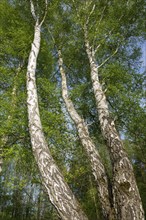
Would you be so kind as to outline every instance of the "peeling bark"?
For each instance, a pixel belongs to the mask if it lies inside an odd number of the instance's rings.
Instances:
[[[27,74],[27,101],[28,111],[29,129],[34,157],[35,157],[42,179],[43,183],[51,201],[58,211],[62,219],[67,220],[86,220],[88,219],[81,209],[80,205],[75,198],[69,187],[66,183],[63,176],[56,165],[51,155],[46,141],[44,136],[41,122],[40,118],[38,102],[36,83],[35,75],[38,55],[40,48],[40,41],[41,37],[40,34],[42,22],[41,21],[40,25],[37,19],[35,26],[34,37],[28,61]]]
[[[91,78],[95,97],[102,134],[107,144],[109,150],[112,163],[113,167],[113,187],[114,205],[116,210],[117,218],[119,220],[144,220],[144,213],[141,200],[136,182],[132,165],[124,149],[122,141],[120,138],[115,126],[114,120],[112,120],[109,113],[108,104],[106,98],[99,80],[98,73],[98,66],[96,62],[95,56],[95,52],[90,45],[87,34],[87,30],[85,26],[84,32],[85,36],[85,42],[86,52],[88,56],[89,61],[91,70]]]
[[[93,174],[95,178],[98,188],[98,192],[103,214],[105,220],[108,219],[110,220],[115,219],[112,205],[110,202],[110,198],[107,175],[103,164],[97,149],[89,135],[88,127],[87,126],[84,121],[77,112],[68,94],[67,84],[65,71],[63,67],[63,60],[61,52],[61,50],[58,50],[58,59],[59,67],[62,79],[62,96],[64,100],[67,110],[69,113],[76,126],[80,140],[88,156],[92,169]]]

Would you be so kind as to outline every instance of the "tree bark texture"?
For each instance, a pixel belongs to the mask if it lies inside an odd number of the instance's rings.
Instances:
[[[122,141],[120,138],[115,126],[114,120],[111,119],[109,112],[108,105],[105,94],[100,83],[98,75],[98,66],[96,62],[95,56],[95,52],[90,45],[87,34],[87,30],[85,27],[84,31],[85,37],[85,45],[90,65],[91,71],[91,78],[97,107],[98,115],[100,123],[102,134],[107,144],[109,150],[112,163],[113,167],[113,187],[114,205],[116,210],[117,218],[119,220],[144,220],[144,213],[141,200],[136,182],[132,165],[124,149]]]
[[[69,113],[76,126],[80,140],[88,156],[92,170],[94,176],[98,187],[98,192],[101,205],[103,213],[104,219],[111,219],[109,220],[115,219],[112,205],[110,201],[110,196],[109,191],[108,180],[105,168],[103,164],[97,149],[92,140],[90,137],[89,133],[88,128],[84,121],[77,112],[68,94],[67,83],[65,71],[63,67],[63,60],[61,52],[61,50],[58,50],[58,59],[59,67],[62,79],[62,96],[64,100],[67,110]]]
[[[58,211],[62,219],[67,220],[86,220],[88,219],[81,209],[80,205],[75,198],[69,187],[66,183],[63,176],[56,165],[51,155],[43,133],[40,117],[39,110],[37,92],[35,75],[36,69],[37,59],[40,48],[40,37],[41,39],[40,33],[41,25],[36,21],[34,36],[34,39],[32,44],[28,62],[27,73],[27,103],[28,109],[29,129],[31,140],[32,147],[33,151],[42,179],[43,183],[51,201]]]

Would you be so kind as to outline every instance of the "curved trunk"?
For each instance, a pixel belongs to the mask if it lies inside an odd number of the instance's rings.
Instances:
[[[85,44],[91,70],[91,78],[95,97],[100,124],[103,136],[106,142],[109,149],[111,159],[113,167],[113,188],[114,204],[116,211],[117,215],[117,219],[122,220],[144,220],[144,213],[141,200],[136,182],[134,174],[133,168],[123,147],[123,144],[115,127],[114,121],[110,118],[108,106],[106,98],[101,85],[99,81],[98,72],[98,67],[96,63],[94,50],[90,46],[87,35],[87,31],[85,28]]]
[[[91,165],[92,171],[96,181],[98,187],[98,191],[99,197],[101,204],[104,217],[104,219],[111,219],[109,220],[115,219],[112,206],[110,202],[110,197],[108,184],[108,180],[105,169],[97,149],[96,148],[91,138],[90,139],[88,128],[84,121],[77,112],[72,102],[69,98],[68,93],[67,84],[65,72],[63,68],[63,62],[62,55],[60,50],[58,50],[58,54],[59,58],[58,62],[62,79],[62,96],[66,105],[67,110],[69,113],[76,126],[80,140],[88,156]]]
[[[43,183],[51,201],[58,211],[62,219],[67,220],[87,220],[86,216],[81,209],[77,201],[65,181],[64,178],[56,165],[51,155],[42,130],[41,120],[40,119],[38,101],[36,84],[35,79],[35,75],[37,60],[38,55],[40,47],[40,32],[41,24],[40,26],[37,21],[35,27],[34,39],[32,44],[29,58],[28,62],[27,73],[27,103],[28,109],[29,129],[31,140],[32,147],[35,158],[42,178]]]

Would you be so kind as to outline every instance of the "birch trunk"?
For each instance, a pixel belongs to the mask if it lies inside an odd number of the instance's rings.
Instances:
[[[115,127],[114,120],[111,119],[109,112],[107,101],[101,85],[99,81],[98,72],[98,66],[96,63],[94,50],[90,46],[87,34],[87,30],[85,27],[84,31],[85,35],[85,45],[90,65],[91,71],[91,78],[95,97],[100,124],[102,133],[105,140],[109,149],[111,159],[113,166],[113,188],[114,204],[116,211],[117,219],[122,220],[144,220],[144,213],[141,200],[136,182],[132,165],[128,158],[128,157],[124,149],[123,144]]]
[[[99,199],[100,199],[102,209],[104,218],[105,220],[108,219],[110,220],[115,219],[112,205],[111,204],[109,191],[108,180],[106,172],[103,164],[97,149],[96,148],[91,138],[90,139],[88,128],[84,121],[77,112],[68,94],[67,84],[65,72],[63,66],[63,60],[62,55],[60,50],[58,50],[58,54],[59,60],[58,58],[59,67],[62,79],[62,96],[66,105],[67,110],[69,113],[76,126],[80,140],[88,156],[92,169],[93,174],[95,178],[98,188]]]
[[[81,209],[78,203],[73,194],[66,183],[63,177],[55,163],[51,155],[43,133],[40,117],[39,110],[38,101],[35,75],[36,69],[37,59],[40,48],[40,33],[41,25],[36,21],[35,29],[34,34],[34,39],[32,44],[28,62],[27,73],[27,103],[28,109],[29,129],[34,157],[35,157],[39,170],[41,174],[43,183],[51,201],[58,211],[62,219],[67,220],[87,220],[86,216]]]

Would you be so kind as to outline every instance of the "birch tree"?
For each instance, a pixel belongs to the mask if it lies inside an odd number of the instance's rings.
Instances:
[[[87,154],[92,168],[93,174],[97,183],[99,196],[103,212],[104,219],[115,219],[114,212],[114,210],[112,210],[112,205],[110,202],[110,195],[109,191],[108,180],[105,168],[103,164],[99,154],[91,138],[90,139],[88,128],[85,122],[80,116],[75,109],[74,105],[69,97],[68,92],[67,83],[65,71],[63,67],[63,60],[61,50],[58,50],[58,62],[61,75],[62,79],[62,96],[66,105],[67,110],[69,113],[76,126],[81,142]]]
[[[99,79],[99,69],[110,59],[118,52],[119,42],[117,42],[114,51],[105,59],[101,63],[97,62],[99,61],[98,54],[102,54],[100,52],[101,43],[97,39],[96,34],[100,33],[101,24],[108,15],[108,11],[112,10],[112,8],[117,7],[116,4],[110,8],[110,0],[108,5],[104,4],[103,9],[100,8],[101,12],[98,23],[94,22],[90,23],[90,18],[95,19],[95,11],[98,13],[99,8],[101,5],[97,3],[97,4],[91,1],[89,2],[85,1],[83,9],[78,7],[75,1],[73,1],[74,5],[76,9],[77,16],[80,21],[83,31],[84,35],[85,49],[89,60],[90,68],[90,72],[92,84],[96,102],[98,116],[103,137],[105,140],[110,153],[110,156],[113,168],[113,187],[112,189],[114,201],[114,206],[116,211],[117,219],[123,219],[121,220],[132,219],[144,219],[144,214],[141,200],[135,178],[132,165],[128,157],[119,134],[116,128],[114,120],[111,117],[106,96]],[[105,33],[110,43],[110,37],[113,33],[113,31],[117,27],[113,27],[113,29]],[[91,30],[91,26],[92,24],[92,31],[94,28],[94,35],[92,36],[90,32]],[[124,6],[128,8],[127,10],[128,12],[129,7],[133,7],[133,5],[128,6],[126,5]],[[119,19],[119,24],[123,15],[123,13]],[[88,10],[87,17],[84,13]]]
[[[34,155],[42,177],[42,181],[51,201],[54,205],[58,211],[62,219],[73,219],[71,220],[79,219],[83,220],[87,218],[81,209],[81,208],[68,186],[65,181],[64,178],[55,163],[51,155],[46,141],[44,136],[41,122],[39,112],[39,108],[38,101],[35,75],[37,62],[37,58],[39,53],[40,48],[41,32],[41,27],[45,19],[48,5],[47,0],[45,2],[46,7],[43,18],[40,22],[38,13],[37,14],[32,0],[31,1],[31,12],[35,22],[34,38],[32,44],[30,53],[28,61],[27,72],[27,101],[28,111],[29,129],[31,140],[32,147]]]
[[[135,216],[135,219],[144,219],[144,215],[142,205],[141,199],[139,193],[134,175],[133,169],[130,161],[124,149],[122,141],[115,126],[114,120],[110,118],[109,110],[105,94],[99,81],[98,72],[98,65],[96,64],[96,60],[94,55],[95,51],[91,49],[87,36],[87,32],[85,27],[85,39],[86,49],[90,64],[91,70],[91,78],[93,85],[94,93],[95,95],[98,114],[101,128],[103,136],[106,141],[107,145],[109,149],[113,166],[113,187],[114,205],[116,209],[118,219],[133,219]]]

